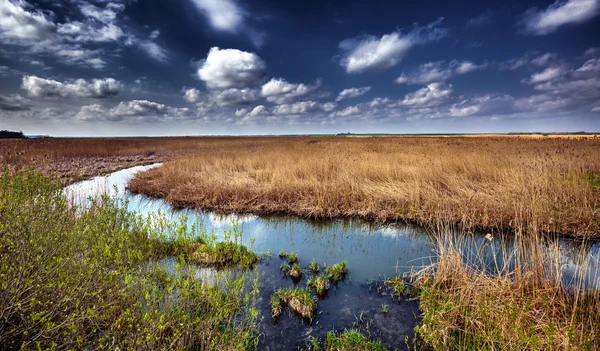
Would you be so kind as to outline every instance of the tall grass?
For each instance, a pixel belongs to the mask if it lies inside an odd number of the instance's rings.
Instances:
[[[90,208],[80,209],[72,207],[60,187],[38,173],[29,172],[7,173],[0,174],[0,344],[3,349],[87,349],[160,350],[164,349],[241,350],[253,347],[256,343],[256,313],[257,278],[247,274],[222,279],[217,283],[204,282],[184,268],[182,260],[171,270],[155,262],[165,255],[164,247],[178,247],[178,242],[190,242],[179,238],[192,236],[185,229],[159,218],[147,219],[126,211],[121,203],[106,197],[96,200]],[[155,224],[158,220],[163,224],[160,231]]]
[[[584,256],[585,244],[581,252],[581,270],[570,284],[565,284],[559,246],[557,240],[541,239],[540,235],[524,235],[520,232],[515,233],[513,245],[508,246],[498,245],[493,241],[498,240],[489,234],[474,253],[465,251],[467,237],[454,234],[447,230],[441,230],[437,237],[437,262],[416,275],[416,285],[420,290],[420,308],[423,314],[421,323],[416,329],[416,334],[425,347],[440,350],[594,350],[600,349],[600,272],[589,272]]]
[[[207,152],[191,152],[156,169],[138,175],[130,184],[133,191],[163,198],[178,207],[194,207],[229,212],[273,213],[284,212],[307,217],[325,218],[347,216],[386,220],[406,219],[428,224],[443,219],[459,225],[462,229],[489,228],[512,230],[558,232],[582,237],[600,235],[600,190],[595,181],[600,173],[600,138],[579,139],[499,137],[407,138],[394,137],[362,138],[324,138],[290,137],[233,140]]]

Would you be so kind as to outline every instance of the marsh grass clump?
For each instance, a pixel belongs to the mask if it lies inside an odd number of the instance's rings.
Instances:
[[[273,318],[278,318],[282,310],[281,305],[282,303],[288,306],[289,308],[302,317],[312,321],[316,308],[316,301],[310,294],[309,290],[296,287],[292,288],[282,288],[276,291],[271,298],[271,310]]]
[[[179,227],[175,229],[175,235],[165,236],[153,239],[152,244],[156,256],[171,257],[175,257],[184,262],[195,264],[220,268],[236,266],[244,268],[251,268],[259,259],[258,255],[248,249],[245,245],[241,244],[242,237],[242,233],[235,225],[233,229],[224,232],[224,241],[217,241],[216,235],[211,236],[202,231],[199,235],[194,235],[190,233],[185,233],[184,229],[186,225],[187,218],[183,216],[179,223]]]
[[[295,263],[298,263],[298,257],[297,253],[291,253],[287,256],[288,262],[291,265]]]
[[[316,294],[320,297],[324,296],[328,293],[330,286],[328,278],[322,275],[318,275],[320,276],[314,276],[309,279],[307,283],[307,286],[314,290]]]
[[[61,187],[37,172],[0,173],[0,299],[2,306],[0,329],[0,348],[29,350],[38,349],[128,349],[196,349],[201,345],[230,350],[245,350],[256,344],[256,303],[258,292],[257,280],[250,273],[222,279],[219,284],[210,285],[176,267],[168,271],[161,265],[152,263],[158,257],[163,257],[165,247],[181,248],[175,242],[204,234],[191,232],[161,217],[144,217],[128,211],[126,204],[106,196],[97,199],[87,208],[75,208],[63,193]],[[191,239],[190,246],[202,243]]]
[[[299,264],[298,263],[294,263],[291,267],[291,268],[289,272],[290,277],[291,277],[297,280],[301,278],[302,274],[302,270]]]
[[[574,286],[564,286],[562,266],[558,240],[537,238],[519,233],[512,247],[498,249],[499,258],[492,266],[486,265],[484,257],[466,260],[461,237],[455,237],[444,232],[437,240],[437,262],[416,275],[415,283],[420,290],[419,296],[423,322],[415,328],[416,335],[425,348],[437,350],[555,350],[559,349],[590,350],[600,349],[600,303],[600,276],[589,278],[583,274],[575,277]],[[485,252],[485,246],[492,243],[484,242],[478,252]],[[585,272],[587,268],[582,266],[581,271]]]
[[[327,267],[326,272],[326,274],[329,278],[330,279],[335,282],[337,281],[344,280],[347,272],[347,269],[345,261],[341,261],[343,262],[337,263],[335,264],[330,267]]]
[[[291,267],[287,262],[283,262],[280,266],[280,269],[283,274],[287,276],[290,272],[291,271]]]
[[[393,295],[397,297],[398,301],[399,300],[408,292],[408,287],[407,289],[406,283],[403,278],[398,277],[394,277],[394,278],[389,279],[384,282],[384,285],[391,288],[392,290]]]
[[[278,254],[280,258],[285,258],[289,255],[288,254],[285,250],[280,250],[279,254]]]
[[[319,350],[327,351],[385,351],[387,350],[381,341],[371,341],[363,334],[359,330],[353,329],[346,330],[342,333],[338,333],[331,331],[326,334],[325,340],[322,349],[319,344],[319,340],[315,338],[310,339],[309,351],[321,351]]]
[[[317,274],[320,270],[320,267],[318,263],[314,258],[309,264],[308,268],[313,274]]]

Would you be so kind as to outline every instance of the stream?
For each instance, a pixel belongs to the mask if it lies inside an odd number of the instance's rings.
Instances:
[[[214,231],[217,235],[237,225],[243,232],[243,242],[258,253],[272,252],[271,257],[264,260],[256,269],[260,270],[261,298],[258,306],[262,316],[259,350],[293,350],[305,348],[310,337],[323,338],[327,331],[333,330],[342,331],[358,325],[373,337],[379,339],[390,349],[409,349],[405,340],[412,340],[414,327],[418,322],[418,302],[405,299],[399,302],[388,293],[380,294],[370,287],[369,281],[377,281],[418,270],[435,260],[433,243],[430,235],[421,227],[409,224],[382,224],[353,219],[341,219],[322,221],[307,220],[294,216],[223,215],[189,209],[177,210],[161,199],[152,199],[142,195],[133,195],[126,190],[127,183],[135,174],[161,165],[155,165],[133,167],[70,185],[65,190],[75,203],[84,204],[89,198],[105,193],[127,200],[129,210],[144,214],[160,211],[173,219],[186,215],[191,222],[199,218],[208,232]],[[298,284],[303,287],[309,275],[307,267],[309,262],[314,259],[320,264],[329,266],[344,260],[348,268],[348,274],[345,280],[333,285],[327,297],[317,302],[317,314],[311,324],[299,319],[291,312],[285,310],[275,324],[270,317],[270,296],[277,288],[295,285],[291,279],[283,277],[279,267],[283,261],[277,256],[280,250],[297,253],[305,274]],[[583,249],[574,241],[559,238],[558,253],[565,285],[572,284],[575,276],[584,274],[588,287],[600,288],[600,242]],[[499,246],[511,244],[497,240],[487,245],[484,235],[476,235],[465,240],[463,250],[467,258],[474,255],[485,257],[486,262],[497,265]],[[383,304],[388,305],[388,313],[382,313]]]

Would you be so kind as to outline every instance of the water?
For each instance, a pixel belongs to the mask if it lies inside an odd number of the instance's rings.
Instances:
[[[430,237],[423,228],[414,225],[400,224],[376,224],[350,219],[322,221],[313,221],[287,216],[223,215],[193,210],[176,210],[161,199],[151,199],[142,195],[134,195],[126,192],[126,185],[134,174],[161,165],[157,164],[131,168],[71,185],[64,190],[78,203],[86,203],[88,197],[106,193],[128,200],[128,209],[144,214],[160,211],[175,219],[183,215],[188,216],[190,222],[200,218],[207,230],[219,234],[237,224],[244,234],[244,242],[258,252],[272,252],[272,256],[259,265],[262,301],[258,304],[264,318],[261,324],[263,335],[260,348],[266,350],[292,350],[305,347],[310,336],[321,337],[329,330],[343,330],[357,325],[381,340],[391,349],[406,349],[405,337],[412,339],[413,329],[417,322],[418,306],[414,301],[396,301],[388,294],[379,294],[369,289],[368,281],[388,278],[420,269],[434,260],[434,246]],[[280,250],[297,253],[305,274],[299,284],[304,287],[308,274],[307,265],[313,259],[328,266],[341,261],[346,261],[349,271],[347,278],[332,288],[327,298],[318,302],[318,314],[311,324],[301,321],[291,313],[284,312],[277,323],[273,323],[270,317],[269,297],[278,287],[291,286],[295,283],[281,275],[279,265],[283,262],[277,255]],[[599,269],[600,243],[594,244],[582,254],[579,245],[569,240],[560,240],[557,253],[559,257],[564,283],[571,284],[584,267],[590,285],[598,284],[597,274]],[[487,242],[483,236],[476,236],[465,241],[465,259],[472,260],[474,256],[483,257],[490,268],[497,262],[501,265],[504,258],[499,253],[499,245],[510,245],[510,241],[499,241]],[[389,313],[382,313],[382,304],[388,305]],[[210,276],[210,272],[203,271],[203,275]]]

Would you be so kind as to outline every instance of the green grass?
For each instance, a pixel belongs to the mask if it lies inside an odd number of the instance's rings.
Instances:
[[[393,290],[393,295],[400,299],[406,294],[408,290],[406,286],[406,282],[402,279],[399,277],[394,277],[394,278],[386,280],[384,284],[389,287]]]
[[[344,262],[337,263],[326,269],[326,274],[329,278],[335,282],[341,280],[345,279],[345,278],[347,271],[346,263],[343,261]]]
[[[294,263],[291,267],[290,271],[289,272],[290,277],[297,279],[301,278],[302,274],[302,270],[299,264],[298,263]]]
[[[282,288],[277,290],[271,298],[271,312],[273,318],[278,318],[282,311],[282,304],[286,305],[293,311],[304,318],[308,319],[312,321],[316,308],[316,301],[311,295],[309,290],[296,287],[292,288]]]
[[[330,287],[329,280],[324,276],[320,275],[318,276],[314,276],[309,279],[307,283],[307,286],[314,290],[317,295],[322,297],[326,295]]]
[[[70,205],[60,186],[38,173],[27,171],[13,174],[6,172],[0,174],[0,300],[2,304],[0,327],[0,343],[3,349],[115,349],[130,350],[193,349],[244,350],[254,348],[257,341],[257,311],[255,306],[258,295],[257,277],[249,272],[233,277],[217,273],[218,284],[209,284],[188,273],[181,262],[193,262],[199,244],[213,258],[210,263],[245,264],[253,260],[250,253],[237,242],[220,243],[207,237],[199,227],[187,229],[179,223],[172,223],[159,216],[145,217],[127,211],[125,204],[107,197],[97,198],[88,209],[77,209]],[[175,268],[168,270],[155,260],[172,254],[181,258]]]
[[[281,258],[285,258],[289,255],[288,254],[285,250],[281,250],[279,253],[279,257]]]
[[[327,333],[325,339],[323,347],[321,349],[318,339],[312,338],[309,346],[309,350],[314,351],[324,350],[325,351],[385,351],[386,349],[384,345],[379,341],[371,341],[359,331],[355,329],[349,329],[351,330],[346,330],[342,333],[337,333],[332,331]]]
[[[288,263],[291,265],[295,263],[298,263],[298,257],[297,253],[291,253],[287,256],[288,260]]]
[[[320,268],[318,263],[314,258],[309,264],[309,270],[316,274],[320,271]]]

